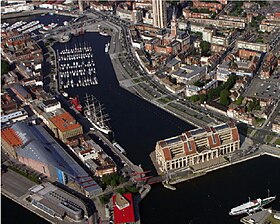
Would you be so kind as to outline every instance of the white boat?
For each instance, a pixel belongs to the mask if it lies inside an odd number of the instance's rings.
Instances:
[[[113,145],[123,154],[127,153],[126,152],[117,142],[114,142]]]
[[[108,53],[110,45],[110,43],[106,43],[108,44],[105,44],[105,53]]]
[[[243,204],[233,208],[231,210],[229,213],[229,215],[233,216],[236,215],[249,214],[251,213],[259,210],[263,208],[262,207],[270,203],[276,199],[276,196],[272,196],[274,197],[270,197],[263,199],[257,198],[259,199],[253,200],[249,200],[248,202],[244,203]]]
[[[38,31],[41,33],[45,33],[45,32],[53,29],[57,26],[59,25],[56,23],[51,23],[45,26],[43,26],[41,30]]]
[[[104,31],[100,31],[99,34],[103,36],[108,36],[109,34]]]
[[[68,93],[64,92],[62,92],[62,95],[67,98],[68,98]]]

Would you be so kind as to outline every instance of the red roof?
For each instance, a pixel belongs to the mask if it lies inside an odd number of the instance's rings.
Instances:
[[[163,148],[162,150],[164,154],[165,160],[171,160],[172,158],[171,151],[170,153],[170,148]]]
[[[65,112],[50,118],[50,121],[62,132],[77,129],[81,127],[81,125],[67,112]]]
[[[131,193],[127,193],[127,194],[122,195],[128,202],[129,200],[129,206],[128,206],[121,210],[116,206],[116,195],[113,196],[114,215],[114,222],[115,224],[124,223],[135,222],[134,208],[133,203],[132,195]]]
[[[1,130],[1,135],[2,139],[6,141],[10,146],[15,147],[20,146],[24,143],[22,141],[18,136],[15,131],[11,128],[9,128]]]

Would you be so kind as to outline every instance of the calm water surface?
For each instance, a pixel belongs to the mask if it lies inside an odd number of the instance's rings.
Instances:
[[[163,188],[161,184],[157,184],[153,186],[151,191],[145,199],[140,204],[141,221],[145,224],[164,223],[168,224],[179,223],[197,223],[201,224],[206,223],[239,223],[239,219],[228,216],[229,209],[248,200],[248,197],[255,198],[267,196],[267,189],[270,189],[271,194],[276,194],[280,199],[280,160],[268,157],[263,157],[217,171],[191,181],[176,185],[177,190],[173,191]],[[153,166],[150,160],[149,155],[154,149],[156,141],[179,134],[186,129],[191,129],[194,127],[181,120],[120,88],[116,79],[113,68],[110,61],[109,55],[104,53],[104,46],[110,39],[94,33],[90,33],[79,37],[74,37],[67,45],[59,44],[55,45],[55,49],[62,49],[66,46],[73,46],[79,42],[84,42],[92,45],[94,52],[94,57],[99,85],[88,87],[71,89],[67,92],[72,96],[79,95],[81,101],[87,92],[94,95],[106,107],[106,112],[110,115],[111,119],[110,123],[114,131],[116,141],[122,145],[127,152],[129,158],[136,164],[141,164],[145,170],[154,170]],[[8,217],[13,216],[9,211],[12,206],[10,201],[5,199],[8,209],[2,210],[5,223],[17,223],[15,222],[8,222]],[[271,205],[276,209],[280,209],[279,202],[279,198]],[[26,217],[34,216],[22,208]],[[43,223],[45,222],[31,221],[27,223]]]

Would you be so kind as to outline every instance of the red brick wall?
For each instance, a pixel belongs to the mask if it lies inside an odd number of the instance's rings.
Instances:
[[[18,159],[19,161],[29,167],[30,167],[38,172],[43,174],[49,177],[51,177],[50,174],[50,172],[47,164],[42,163],[36,160],[33,160],[29,158],[19,156]]]

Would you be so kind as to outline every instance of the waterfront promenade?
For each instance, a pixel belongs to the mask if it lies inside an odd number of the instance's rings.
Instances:
[[[220,157],[214,160],[208,161],[201,164],[196,165],[189,168],[183,168],[178,170],[172,171],[165,173],[163,173],[157,170],[160,175],[162,175],[164,182],[171,184],[177,184],[197,177],[202,176],[210,172],[230,166],[234,165],[262,156],[266,155],[274,157],[280,159],[280,149],[266,145],[252,146],[252,142],[250,142],[250,139],[247,139],[248,142],[244,143],[239,150],[236,151],[231,154],[224,157]],[[151,155],[151,157],[155,167],[157,166],[154,155]]]
[[[24,17],[29,17],[35,15],[46,14],[51,12],[55,14],[61,15],[74,17],[78,17],[80,15],[78,14],[74,14],[69,12],[59,11],[52,10],[46,9],[35,9],[37,10],[27,11],[20,12],[14,13],[2,14],[1,17],[2,20],[9,19]]]
[[[80,224],[84,223],[84,220],[83,220],[79,222],[74,222],[68,219],[64,220],[60,220],[56,218],[50,216],[36,208],[31,205],[26,199],[29,195],[28,193],[28,189],[36,185],[35,183],[9,169],[8,170],[8,171],[1,176],[1,193],[7,197],[8,198],[19,204],[32,212],[51,223],[55,224],[59,224],[80,223]]]
[[[134,164],[123,154],[109,141],[109,139],[100,132],[97,130],[92,131],[88,132],[91,133],[95,135],[101,139],[105,145],[106,145],[111,149],[113,153],[119,157],[123,162],[125,165],[130,167],[132,172],[140,173],[144,171],[143,170],[141,167]]]
[[[134,58],[134,51],[131,46],[130,41],[127,35],[128,33],[122,24],[117,24],[108,20],[102,23],[102,26],[113,30],[111,38],[109,54],[115,71],[115,73],[121,87],[134,94],[164,110],[196,127],[200,127],[212,124],[217,124],[216,120],[210,117],[201,115],[201,113],[184,104],[186,103],[182,97],[176,96],[165,89],[165,87],[161,86],[155,81],[151,75],[147,74],[140,74],[139,66],[137,69],[132,68],[132,62],[127,62],[127,56]],[[92,12],[86,15],[88,16],[97,15]],[[164,102],[166,97],[168,102]],[[102,15],[99,11],[98,15]],[[137,61],[133,59],[135,63]]]

